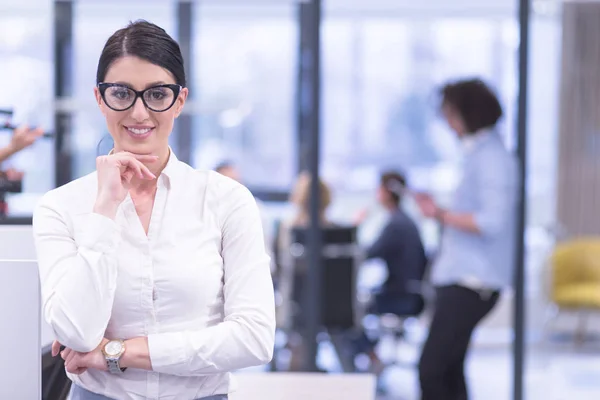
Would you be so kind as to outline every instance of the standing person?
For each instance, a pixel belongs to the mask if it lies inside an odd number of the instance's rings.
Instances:
[[[71,400],[196,399],[227,399],[231,390],[230,371],[268,363],[272,357],[275,330],[274,295],[258,209],[250,192],[238,183],[211,171],[198,171],[179,161],[168,145],[174,122],[181,112],[188,94],[180,46],[161,28],[145,21],[137,21],[116,32],[108,39],[99,60],[95,96],[114,142],[114,148],[109,155],[96,158],[97,171],[47,193],[35,210],[33,226],[42,286],[43,314],[56,336],[52,354],[57,354],[62,343],[67,348],[60,352],[72,383]]]
[[[454,194],[452,203],[448,209],[440,208],[428,194],[414,195],[422,212],[426,217],[436,218],[443,227],[443,233],[440,254],[433,267],[431,280],[436,287],[435,309],[427,339],[423,348],[419,366],[420,382],[423,400],[466,400],[468,396],[464,373],[464,362],[472,333],[477,325],[495,306],[502,290],[511,284],[514,258],[514,240],[517,205],[518,166],[515,157],[508,152],[495,128],[502,114],[502,107],[494,94],[481,80],[465,80],[445,85],[441,90],[441,110],[448,124],[461,140],[464,148],[464,167],[462,180]]]

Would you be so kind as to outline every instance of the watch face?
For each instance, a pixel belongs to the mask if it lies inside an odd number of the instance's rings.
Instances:
[[[120,354],[122,350],[123,346],[121,342],[119,341],[109,341],[105,346],[105,351],[107,355],[112,356],[116,356]]]

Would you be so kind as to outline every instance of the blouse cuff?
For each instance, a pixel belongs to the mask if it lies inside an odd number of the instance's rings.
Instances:
[[[168,333],[154,334],[148,335],[148,340],[149,354],[153,371],[161,373],[176,374],[179,372],[186,371],[186,366],[188,359],[185,348],[186,338],[183,332],[170,332]]]

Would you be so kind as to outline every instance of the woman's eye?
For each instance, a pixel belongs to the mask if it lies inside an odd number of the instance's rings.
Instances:
[[[152,90],[154,91],[150,91],[149,96],[151,100],[161,100],[166,96],[164,92],[160,90]]]
[[[112,92],[112,96],[119,100],[125,100],[129,98],[130,96],[130,95],[129,91],[125,90],[115,90]]]

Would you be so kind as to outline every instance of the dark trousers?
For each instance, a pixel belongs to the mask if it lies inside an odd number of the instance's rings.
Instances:
[[[467,400],[468,396],[464,373],[464,363],[472,333],[477,324],[493,309],[499,297],[499,292],[479,292],[457,285],[438,287],[435,305],[435,309],[428,336],[423,348],[419,365],[419,372],[422,400]]]

